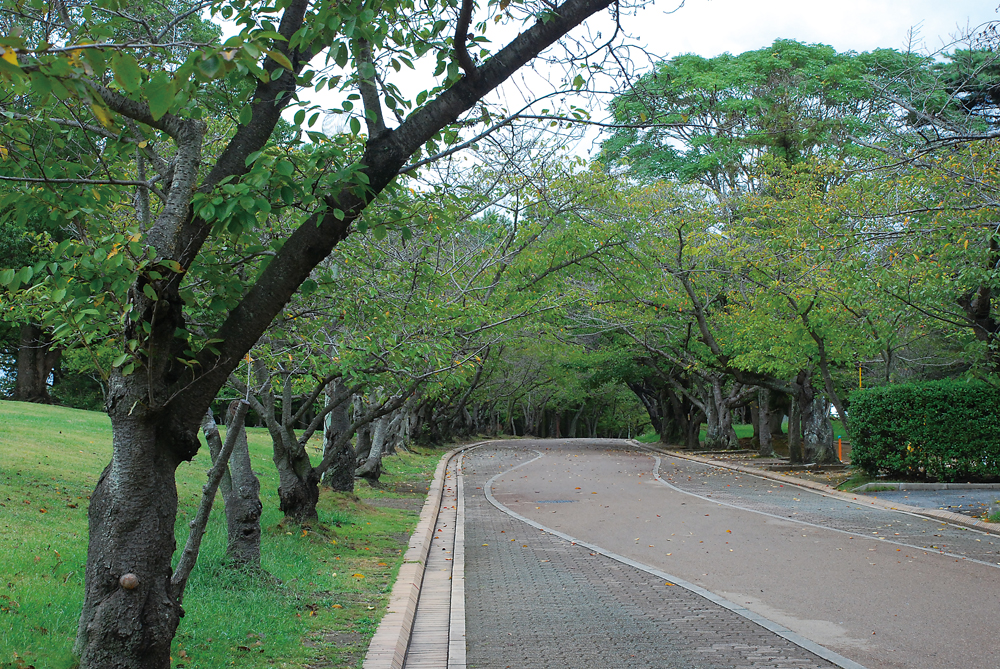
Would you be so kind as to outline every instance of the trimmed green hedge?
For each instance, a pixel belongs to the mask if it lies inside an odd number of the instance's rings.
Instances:
[[[850,407],[852,462],[871,476],[886,475],[893,477],[922,478],[944,481],[1000,480],[1000,389],[978,382],[942,381],[916,384],[894,385],[856,391],[851,398]]]

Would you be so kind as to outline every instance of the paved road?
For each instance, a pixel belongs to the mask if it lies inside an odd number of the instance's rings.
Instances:
[[[659,577],[537,529],[496,509],[484,496],[490,478],[536,457],[532,450],[483,447],[465,456],[463,478],[465,491],[466,537],[465,573],[467,662],[469,667],[533,669],[595,668],[814,669],[834,666],[806,650],[723,607]]]
[[[482,498],[485,481],[503,469],[492,488],[497,500],[513,511],[546,526],[682,578],[737,603],[871,669],[959,667],[1000,668],[1000,639],[995,632],[1000,590],[1000,538],[909,515],[864,507],[778,483],[679,459],[663,458],[657,479],[655,458],[620,441],[514,441],[466,455],[468,648],[470,666],[787,667],[828,666],[822,660],[734,614],[683,591],[499,514]],[[543,457],[514,471],[510,468],[538,456]],[[591,664],[581,664],[579,657],[597,657]],[[556,656],[539,659],[551,647]],[[583,625],[558,622],[575,618]]]

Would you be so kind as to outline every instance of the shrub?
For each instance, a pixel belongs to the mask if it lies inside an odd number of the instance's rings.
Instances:
[[[895,477],[922,478],[944,481],[1000,479],[1000,390],[983,382],[944,381],[886,386],[857,391],[851,396],[852,462],[871,476],[882,474]]]

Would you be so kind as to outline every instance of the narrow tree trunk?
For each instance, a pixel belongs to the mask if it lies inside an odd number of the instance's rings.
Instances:
[[[322,483],[336,491],[347,492],[354,492],[355,452],[349,440],[341,440],[341,444],[333,458],[331,465],[322,476]],[[351,403],[347,401],[340,401],[338,396],[343,389],[341,382],[337,381],[328,392],[328,402],[341,402],[327,416],[324,428],[324,446],[323,459],[330,457],[330,451],[335,448],[339,437],[350,429],[350,413]]]
[[[374,485],[379,481],[382,471],[382,459],[390,426],[389,416],[383,416],[375,421],[367,456],[354,473],[356,477],[366,478]]]
[[[772,457],[774,453],[771,426],[771,414],[770,401],[771,390],[762,387],[758,389],[758,414],[757,423],[759,455],[762,457]]]
[[[584,402],[576,412],[571,420],[567,436],[571,438],[576,438],[579,420],[586,406],[586,402]]]
[[[802,436],[801,425],[801,413],[798,401],[793,398],[790,407],[790,411],[788,425],[788,438],[789,460],[791,464],[803,464],[803,455],[801,447]]]
[[[234,420],[240,403],[237,399],[229,405],[226,419],[227,431],[237,430],[236,442],[220,486],[224,502],[227,521],[227,558],[231,565],[241,567],[260,568],[260,554],[261,532],[260,521],[262,506],[259,495],[260,484],[252,469],[244,425]],[[203,422],[203,430],[214,463],[222,449],[222,442],[210,408]]]

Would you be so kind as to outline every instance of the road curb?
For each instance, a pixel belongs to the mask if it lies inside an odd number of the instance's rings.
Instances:
[[[363,665],[363,669],[402,669],[410,641],[411,633],[436,520],[440,511],[447,468],[451,459],[467,450],[491,442],[485,441],[454,448],[444,454],[438,464],[416,527],[412,534],[389,599],[388,610],[382,619],[369,645]]]
[[[860,493],[849,493],[837,490],[831,486],[821,483],[784,476],[765,470],[726,462],[657,447],[631,440],[633,444],[642,449],[674,457],[690,460],[711,466],[729,469],[794,486],[843,500],[890,510],[895,510],[933,519],[942,522],[1000,535],[1000,524],[979,520],[951,512],[893,503]]]

